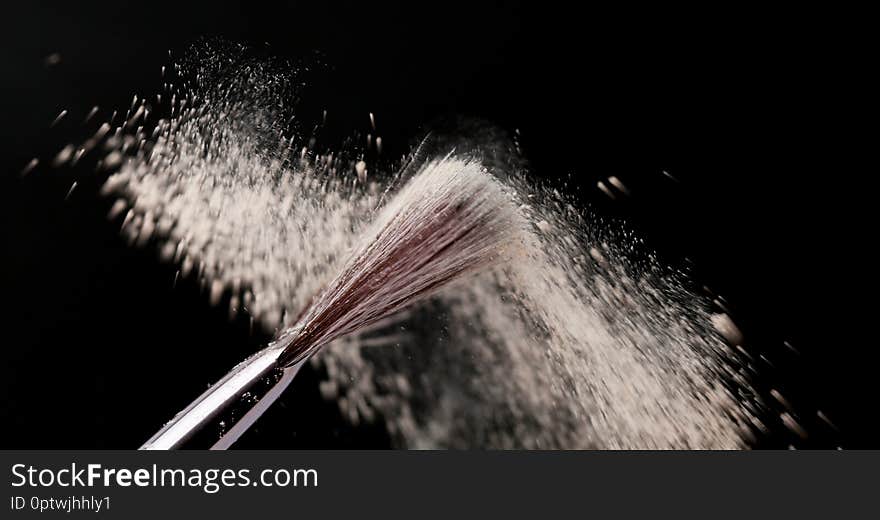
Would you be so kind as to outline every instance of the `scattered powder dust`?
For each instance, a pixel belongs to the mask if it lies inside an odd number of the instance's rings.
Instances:
[[[752,418],[721,381],[736,371],[727,361],[729,348],[714,332],[707,313],[694,306],[694,298],[675,279],[644,271],[635,275],[608,245],[601,261],[582,256],[585,246],[569,224],[547,209],[520,208],[532,218],[536,231],[528,237],[527,255],[470,283],[453,288],[406,322],[410,340],[398,339],[399,347],[357,347],[355,340],[333,346],[317,361],[326,364],[332,381],[321,388],[327,398],[337,398],[349,418],[371,420],[378,409],[400,446],[427,448],[442,447],[553,448],[744,448]]]
[[[526,176],[503,173],[477,151],[417,159],[394,176],[367,162],[363,151],[319,153],[309,134],[298,129],[289,93],[298,85],[291,71],[248,56],[243,47],[194,50],[185,61],[163,70],[164,90],[154,99],[134,99],[123,123],[106,122],[84,148],[104,144],[103,166],[114,172],[107,180],[103,192],[117,199],[111,213],[124,216],[123,233],[135,244],[157,243],[163,258],[180,266],[180,276],[196,276],[209,291],[211,302],[251,316],[256,325],[277,333],[296,322],[311,300],[331,282],[352,250],[369,246],[369,225],[419,171],[456,172],[477,177],[490,171],[516,203],[522,247],[513,260],[447,288],[434,297],[328,344],[311,362],[325,377],[320,389],[352,423],[383,421],[398,448],[739,448],[747,445],[750,429],[760,426],[748,402],[749,390],[703,302],[676,273],[653,259],[633,261],[631,251],[639,240],[626,234],[602,236],[601,222],[581,214],[553,189],[531,185]]]
[[[110,158],[123,157],[127,147],[139,146],[135,155],[125,158],[118,172],[108,178],[103,191],[120,196],[113,210],[127,213],[122,230],[132,241],[145,243],[156,233],[164,243],[161,257],[181,263],[180,276],[196,275],[210,290],[212,304],[222,303],[224,293],[229,293],[230,313],[245,311],[270,331],[290,325],[297,314],[334,274],[334,269],[366,225],[379,200],[377,183],[358,189],[356,176],[336,174],[339,169],[349,173],[352,167],[329,154],[316,156],[281,131],[286,118],[277,100],[289,87],[288,75],[256,62],[234,63],[244,69],[242,75],[226,74],[226,69],[214,70],[233,56],[198,54],[199,67],[190,83],[175,86],[169,82],[163,96],[170,101],[170,114],[156,123],[153,140],[139,135],[110,138]]]

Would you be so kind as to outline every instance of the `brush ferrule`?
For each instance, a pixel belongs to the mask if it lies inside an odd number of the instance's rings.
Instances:
[[[278,359],[284,350],[282,346],[273,344],[239,364],[223,378],[197,398],[194,402],[178,414],[140,448],[146,450],[166,450],[178,448],[224,410],[241,399],[244,393],[257,382],[269,375],[278,367]]]

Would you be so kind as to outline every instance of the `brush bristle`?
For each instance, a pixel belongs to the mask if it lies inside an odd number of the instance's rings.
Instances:
[[[311,303],[290,330],[295,335],[284,356],[285,361],[292,364],[312,354],[330,341],[368,326],[435,292],[445,286],[468,275],[502,261],[516,249],[517,239],[524,225],[510,194],[505,192],[499,183],[475,161],[451,157],[427,163],[390,202],[380,213],[371,231],[354,250],[341,271]]]

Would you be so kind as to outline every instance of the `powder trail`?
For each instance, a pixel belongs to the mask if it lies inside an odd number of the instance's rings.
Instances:
[[[749,390],[729,361],[729,347],[714,330],[704,302],[689,292],[685,283],[656,262],[634,263],[625,252],[635,240],[623,234],[598,238],[597,226],[554,190],[535,186],[525,178],[486,168],[480,152],[443,154],[414,164],[420,183],[371,171],[360,152],[318,153],[313,141],[285,125],[295,116],[286,102],[292,75],[232,51],[201,50],[173,69],[156,104],[168,107],[162,118],[152,103],[136,98],[126,122],[106,138],[104,165],[116,169],[104,185],[105,194],[116,197],[113,213],[124,216],[124,234],[134,243],[156,243],[167,261],[179,263],[181,276],[196,276],[209,289],[212,304],[228,303],[230,313],[247,312],[258,326],[279,332],[296,325],[303,339],[297,357],[327,345],[311,362],[327,374],[320,391],[352,422],[383,421],[396,445],[403,447],[654,448],[742,448],[757,420],[737,393]],[[445,282],[483,267],[488,269],[404,311],[401,305]],[[414,213],[400,204],[413,199],[432,201]],[[406,273],[393,272],[400,266],[419,266]],[[346,260],[356,267],[338,275]],[[375,226],[389,217],[394,226]],[[409,247],[415,242],[431,244],[426,248]],[[470,235],[473,222],[482,231]]]

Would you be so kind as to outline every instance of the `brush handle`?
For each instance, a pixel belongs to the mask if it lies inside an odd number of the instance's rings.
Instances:
[[[305,360],[289,367],[280,367],[278,361],[284,350],[284,345],[273,344],[247,359],[235,367],[224,377],[178,414],[139,449],[146,450],[167,450],[179,448],[220,414],[232,406],[240,404],[242,395],[256,383],[280,368],[284,370],[282,377],[276,382],[262,398],[254,402],[250,410],[224,434],[211,449],[225,449],[237,440],[281,394],[291,381]]]

